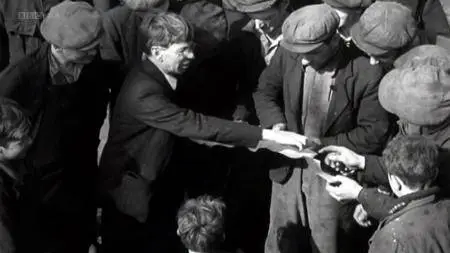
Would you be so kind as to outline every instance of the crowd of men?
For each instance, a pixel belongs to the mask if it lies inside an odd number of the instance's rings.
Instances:
[[[450,153],[450,26],[444,10],[450,9],[438,0],[196,0],[180,1],[158,0],[91,1],[29,0],[0,0],[0,238],[0,252],[75,253],[87,252],[216,253],[220,252],[291,253],[309,252],[320,253],[450,252]]]

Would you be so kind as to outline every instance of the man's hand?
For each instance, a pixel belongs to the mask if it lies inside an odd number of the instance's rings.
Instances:
[[[328,146],[319,150],[319,153],[328,153],[324,160],[327,165],[333,168],[337,167],[337,162],[342,162],[346,167],[353,168],[363,170],[365,166],[365,157],[360,155],[345,147],[339,146]]]
[[[355,181],[347,177],[339,175],[337,175],[331,180],[327,182],[326,189],[330,195],[334,198],[339,201],[344,200],[350,200],[357,199],[358,196],[363,187],[360,185]]]
[[[279,144],[281,144],[291,146],[298,148],[298,152],[302,150],[306,143],[307,137],[304,136],[293,132],[283,131],[273,130],[263,129],[262,134],[262,140],[273,141]]]
[[[361,204],[358,204],[355,209],[353,216],[354,219],[360,226],[364,227],[368,227],[372,225],[371,221],[369,220],[369,216],[368,214]]]
[[[272,127],[272,130],[279,131],[286,130],[287,127],[285,123],[276,123],[278,124],[274,124]]]

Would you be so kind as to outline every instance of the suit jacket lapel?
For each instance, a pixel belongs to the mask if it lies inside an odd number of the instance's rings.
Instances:
[[[296,126],[297,129],[291,129],[294,131],[301,131],[302,127],[302,123],[301,119],[298,119],[298,115],[304,115],[299,111],[302,110],[303,92],[303,87],[304,71],[303,67],[301,63],[301,59],[298,54],[289,55],[294,64],[291,70],[294,74],[290,76],[290,80],[287,82],[288,84],[287,94],[283,95],[289,97],[290,107],[292,111],[292,115],[294,119],[297,119]]]
[[[175,95],[175,92],[170,85],[164,75],[159,69],[156,65],[149,60],[143,60],[141,64],[142,68],[144,71],[146,73],[153,79],[163,87],[164,91],[166,94],[171,96]]]
[[[326,124],[325,124],[323,133],[326,135],[329,130],[334,123],[340,116],[345,110],[350,103],[349,93],[347,90],[348,85],[347,84],[348,80],[353,76],[353,73],[344,66],[343,69],[341,64],[337,71],[337,75],[335,80],[334,89],[328,112]]]

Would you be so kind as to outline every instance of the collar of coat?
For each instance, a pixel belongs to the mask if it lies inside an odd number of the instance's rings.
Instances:
[[[391,215],[394,214],[398,213],[399,214],[404,212],[412,208],[426,204],[431,202],[435,200],[435,198],[436,194],[440,191],[439,187],[435,186],[425,190],[420,191],[403,196],[399,198],[400,202],[392,208],[389,212]]]

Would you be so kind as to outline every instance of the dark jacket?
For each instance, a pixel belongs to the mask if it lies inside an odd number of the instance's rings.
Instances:
[[[151,61],[145,60],[130,72],[118,96],[115,110],[113,113],[109,137],[101,158],[101,183],[103,190],[113,190],[112,195],[119,210],[136,218],[140,221],[145,221],[148,210],[148,203],[160,176],[164,171],[173,151],[174,143],[178,136],[222,142],[242,146],[256,146],[261,137],[261,129],[257,127],[224,120],[199,114],[189,109],[182,108],[177,105],[175,94],[163,75]]]
[[[344,146],[363,154],[378,153],[383,149],[390,132],[390,116],[381,106],[378,100],[378,84],[382,76],[382,70],[377,66],[370,65],[368,59],[361,56],[356,56],[348,52],[343,47],[342,58],[338,65],[335,83],[335,89],[330,104],[326,124],[324,130],[324,137],[320,139],[323,145],[335,145]],[[284,48],[280,47],[269,65],[261,75],[258,89],[254,96],[257,112],[263,127],[270,127],[278,123],[286,123],[288,130],[302,134],[304,132],[302,122],[302,107],[304,103],[303,94],[303,86],[304,72],[300,55],[290,52]],[[281,169],[271,171],[271,179],[282,183],[289,177],[290,169],[285,167]]]
[[[19,189],[20,181],[11,177],[11,176],[4,172],[2,168],[0,168],[0,252],[11,253],[16,252],[17,241],[17,229],[19,214],[18,216],[19,210],[18,209]],[[6,164],[1,162],[0,167],[9,166]]]
[[[145,12],[139,11],[134,11],[125,5],[120,5],[104,13],[103,17],[104,35],[101,42],[101,55],[103,60],[113,63],[115,69],[111,71],[117,71],[118,78],[115,82],[111,84],[111,108],[113,108],[121,86],[126,76],[133,65],[141,60],[145,41],[139,30]]]
[[[450,200],[446,199],[438,199],[436,187],[426,190],[401,197],[400,199],[409,198],[409,200],[403,202],[395,208],[391,210],[391,215],[382,221],[370,241],[370,246],[369,253],[383,253],[387,252],[398,253],[421,253],[425,252],[442,253],[450,252]]]
[[[447,19],[446,15],[441,4],[440,0],[394,0],[410,8],[412,11],[417,21],[419,31],[418,36],[419,34],[420,44],[435,44],[437,35],[442,35],[446,37],[450,37],[450,26]]]
[[[84,67],[77,82],[64,85],[52,85],[49,73],[50,45],[45,42],[41,48],[6,68],[0,75],[0,95],[16,100],[30,115],[32,122],[32,131],[35,136],[33,144],[29,149],[24,160],[26,171],[32,178],[30,182],[28,194],[32,195],[28,199],[36,203],[35,219],[29,222],[27,229],[32,233],[38,231],[39,237],[55,232],[53,225],[63,224],[72,216],[83,217],[85,209],[92,204],[92,198],[94,194],[94,185],[97,172],[97,149],[99,142],[99,132],[105,117],[108,98],[109,69],[97,59]],[[46,242],[34,234],[33,238],[40,244]],[[40,252],[37,248],[33,252]]]
[[[140,37],[139,27],[146,12],[134,11],[124,4],[123,6],[118,6],[104,13],[103,20],[104,29],[105,33],[102,42],[101,54],[103,59],[108,60],[120,61],[129,68],[137,61],[141,59],[142,55],[142,51],[145,41],[141,35]]]

